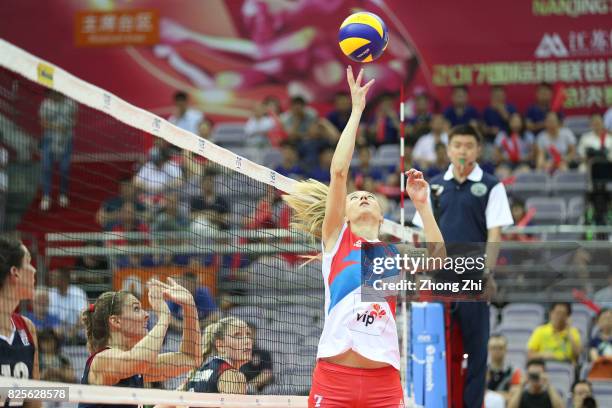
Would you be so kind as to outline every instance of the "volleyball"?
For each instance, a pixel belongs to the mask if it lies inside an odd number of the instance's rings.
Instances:
[[[382,55],[388,44],[388,30],[383,20],[375,14],[368,12],[358,12],[351,15],[344,20],[340,27],[338,39],[340,48],[345,55],[354,61],[364,63],[371,62],[377,59]]]

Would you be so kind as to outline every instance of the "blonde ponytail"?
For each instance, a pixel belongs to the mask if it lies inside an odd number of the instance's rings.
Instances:
[[[235,317],[227,317],[207,326],[204,332],[202,350],[203,362],[209,356],[218,352],[215,345],[216,340],[222,339],[226,334],[230,326],[246,326],[245,322]]]
[[[293,209],[293,213],[291,227],[310,234],[315,239],[321,239],[322,231],[322,226],[325,215],[326,200],[329,193],[329,186],[310,178],[309,180],[296,183],[293,193],[282,196],[283,200]],[[338,203],[338,205],[345,205],[345,203]]]

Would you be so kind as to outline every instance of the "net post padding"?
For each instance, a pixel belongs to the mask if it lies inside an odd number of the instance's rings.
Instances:
[[[72,384],[11,378],[0,376],[0,386],[5,389],[42,388],[53,389],[68,388],[68,401],[72,403],[112,404],[143,405],[162,405],[176,407],[212,407],[235,408],[261,407],[268,408],[307,408],[307,396],[283,396],[220,394],[200,393],[151,389]]]
[[[282,175],[266,167],[253,162],[194,134],[177,127],[164,119],[127,102],[113,94],[80,79],[60,68],[25,51],[0,38],[0,66],[17,73],[40,85],[53,89],[84,105],[104,113],[127,125],[164,139],[174,145],[200,155],[217,164],[245,175],[287,193],[291,193],[297,181]],[[409,240],[416,231],[386,219],[381,228],[382,233],[392,235],[403,240]]]

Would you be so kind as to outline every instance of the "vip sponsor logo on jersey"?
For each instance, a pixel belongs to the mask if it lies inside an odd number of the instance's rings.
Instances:
[[[605,28],[594,28],[589,31],[569,31],[567,34],[555,32],[549,33],[544,33],[535,51],[535,57],[543,59],[550,58],[585,57],[603,55],[608,55],[612,50],[612,30]]]
[[[378,319],[382,319],[386,314],[386,312],[379,304],[375,303],[363,313],[357,313],[357,318],[356,320],[361,322],[367,327],[372,324]]]
[[[362,246],[362,241],[360,240],[358,240],[354,242],[353,247],[357,248],[361,248]]]

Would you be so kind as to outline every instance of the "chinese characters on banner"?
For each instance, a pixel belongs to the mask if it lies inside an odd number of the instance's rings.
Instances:
[[[433,65],[433,84],[437,86],[476,85],[525,85],[542,83],[561,84],[565,87],[564,109],[580,108],[601,109],[612,105],[612,34],[612,30],[598,28],[591,31],[571,31],[564,36],[556,32],[544,34],[534,52],[535,60],[481,63],[471,64]]]
[[[153,45],[159,42],[159,19],[157,10],[117,10],[108,12],[78,11],[75,16],[75,45],[81,47],[104,46],[143,45]]]

